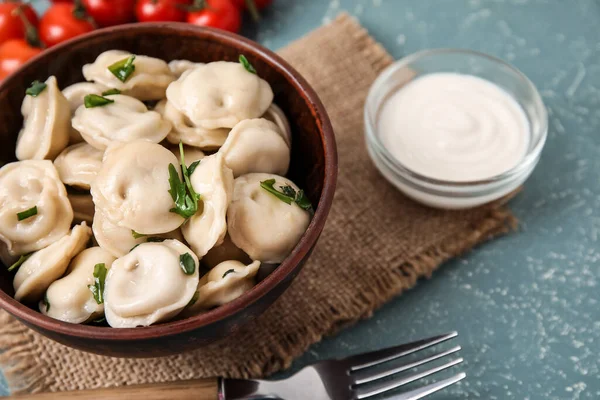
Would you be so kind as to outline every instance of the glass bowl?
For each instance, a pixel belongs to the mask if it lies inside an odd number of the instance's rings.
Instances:
[[[449,209],[459,209],[475,207],[498,199],[517,189],[530,175],[538,162],[547,137],[548,123],[547,111],[537,90],[531,81],[521,72],[513,66],[497,58],[481,53],[469,50],[453,49],[436,49],[418,52],[397,61],[383,71],[370,88],[364,110],[365,135],[368,152],[375,165],[386,179],[408,196],[422,203],[433,207]],[[503,173],[484,180],[455,182],[435,179],[421,175],[409,169],[393,156],[382,142],[378,128],[379,115],[387,99],[409,81],[424,75],[440,72],[450,72],[480,77],[502,88],[520,104],[529,122],[529,143],[526,153],[517,165]]]

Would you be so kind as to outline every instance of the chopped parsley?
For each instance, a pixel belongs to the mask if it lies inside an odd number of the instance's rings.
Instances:
[[[22,212],[17,213],[18,222],[19,221],[21,221],[36,215],[38,214],[37,206],[35,206]]]
[[[181,267],[183,271],[186,275],[190,275],[194,274],[196,267],[195,262],[193,258],[190,254],[186,252],[186,253],[180,255],[179,262]]]
[[[44,306],[45,306],[45,310],[47,313],[50,309],[50,305],[49,301],[47,297],[47,293],[46,293],[42,301]]]
[[[14,270],[19,268],[33,253],[34,252],[22,255],[21,255],[17,261],[9,267],[8,266],[8,271],[10,272]]]
[[[186,219],[192,217],[198,211],[199,203],[201,196],[195,192],[190,180],[191,174],[185,163],[183,145],[180,141],[179,146],[180,150],[181,168],[183,179],[179,178],[176,168],[173,164],[169,164],[169,181],[170,187],[169,192],[175,204],[175,206],[169,210],[179,215]],[[198,164],[192,163],[193,169],[194,171]]]
[[[137,239],[147,236],[144,234],[139,233],[134,230],[131,230],[133,238],[136,239]]]
[[[288,204],[296,203],[299,207],[313,214],[314,212],[311,202],[305,194],[303,190],[299,190],[297,191],[292,187],[288,185],[282,186],[279,187],[280,191],[274,186],[276,181],[275,179],[268,179],[260,182],[260,186],[268,192],[272,194],[280,200]]]
[[[121,94],[121,91],[115,88],[111,88],[113,89],[109,89],[101,93],[103,97],[104,96],[115,95]]]
[[[196,291],[193,296],[190,300],[186,306],[186,307],[190,307],[194,305],[197,301],[199,297],[199,293],[200,292]]]
[[[93,94],[89,94],[84,97],[84,104],[86,108],[91,108],[103,106],[113,103],[114,103],[114,100],[101,96],[100,96]]]
[[[257,72],[256,70],[244,55],[240,55],[239,57],[239,61],[245,69],[249,72],[253,74],[257,74]]]
[[[126,80],[134,73],[135,69],[134,61],[136,57],[135,55],[132,55],[127,58],[116,62],[108,67],[108,70],[118,79],[122,82],[126,82]]]
[[[95,283],[92,285],[88,285],[88,287],[92,293],[95,300],[98,304],[104,304],[104,290],[105,282],[107,271],[106,267],[104,263],[99,263],[95,265],[93,275]]]
[[[45,90],[47,86],[46,83],[36,80],[31,83],[30,87],[26,89],[26,95],[29,95],[33,97],[36,97]]]

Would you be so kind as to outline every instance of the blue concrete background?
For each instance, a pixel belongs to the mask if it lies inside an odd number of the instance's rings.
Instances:
[[[465,360],[461,368],[469,375],[463,383],[431,397],[437,399],[600,399],[600,307],[599,303],[600,253],[600,107],[600,1],[591,0],[275,0],[275,4],[258,27],[246,27],[244,34],[275,50],[328,21],[344,10],[353,15],[397,58],[421,49],[439,47],[463,47],[487,52],[511,62],[527,74],[538,87],[550,112],[550,134],[541,162],[521,193],[510,205],[522,223],[519,231],[484,245],[462,258],[448,263],[430,280],[386,305],[370,319],[314,346],[294,364],[293,370],[320,359],[342,356],[452,330],[458,330]]]

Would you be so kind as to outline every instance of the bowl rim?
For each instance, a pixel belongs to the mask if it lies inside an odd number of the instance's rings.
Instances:
[[[126,24],[97,30],[75,38],[55,46],[39,54],[26,63],[17,71],[0,83],[0,93],[6,89],[11,81],[21,79],[27,70],[38,63],[47,61],[55,55],[74,45],[107,36],[112,37],[121,33],[135,31],[139,34],[161,32],[166,35],[190,35],[227,45],[238,47],[240,51],[261,59],[275,69],[300,93],[307,104],[320,131],[324,150],[324,181],[318,207],[306,231],[292,251],[281,265],[249,291],[233,301],[205,313],[184,319],[172,321],[147,327],[123,328],[101,327],[63,322],[44,315],[20,303],[0,289],[0,307],[27,324],[55,333],[75,337],[111,341],[132,341],[158,338],[180,334],[198,329],[233,316],[255,303],[296,271],[304,258],[308,256],[320,236],[333,201],[337,177],[337,149],[332,126],[324,106],[315,91],[302,76],[281,57],[270,50],[247,38],[221,30],[174,22],[151,22],[145,23]]]

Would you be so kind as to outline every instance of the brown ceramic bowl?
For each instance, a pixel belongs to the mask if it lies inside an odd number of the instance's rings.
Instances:
[[[13,299],[12,274],[0,265],[0,306],[32,329],[68,346],[104,355],[128,357],[154,357],[178,353],[197,348],[228,335],[244,324],[258,316],[281,295],[300,271],[315,245],[323,228],[333,200],[337,174],[337,157],[335,140],[328,116],[316,93],[300,75],[276,54],[247,39],[221,31],[174,23],[153,23],[120,26],[96,31],[52,48],[38,56],[0,84],[0,160],[2,164],[16,160],[14,153],[17,135],[22,124],[20,109],[25,90],[34,79],[43,80],[54,74],[62,87],[84,80],[80,69],[84,64],[92,62],[101,52],[112,49],[121,49],[166,60],[183,59],[199,62],[224,60],[237,61],[239,55],[243,53],[255,67],[259,75],[270,83],[275,94],[275,101],[285,112],[289,119],[293,133],[293,141],[290,171],[288,176],[306,191],[317,210],[308,229],[292,252],[280,266],[251,290],[232,302],[201,315],[143,328],[119,329],[65,323],[45,316]]]

